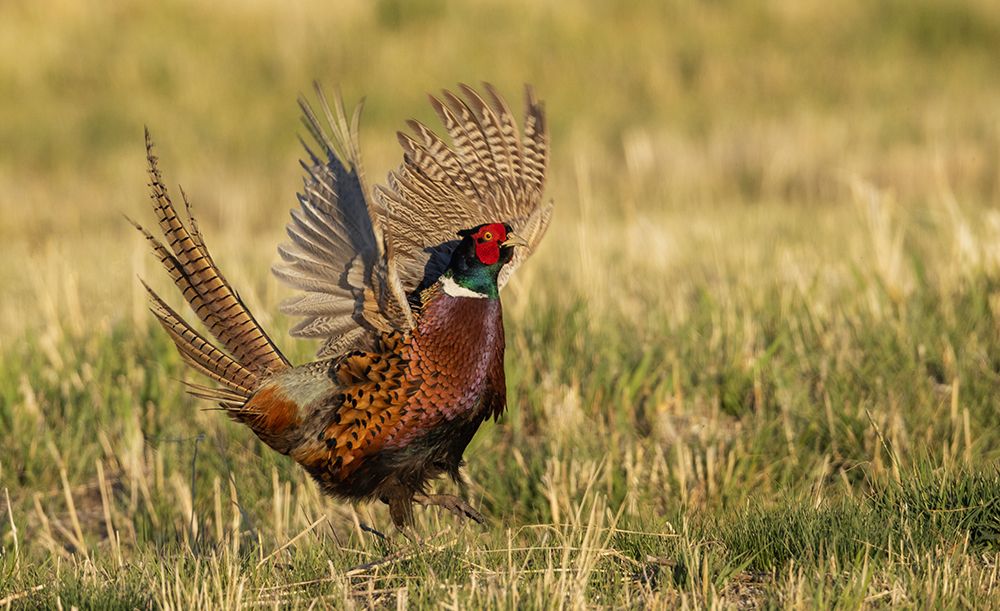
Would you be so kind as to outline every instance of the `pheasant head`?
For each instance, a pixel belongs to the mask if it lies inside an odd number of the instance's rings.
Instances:
[[[453,252],[448,268],[442,276],[441,281],[445,292],[454,296],[475,297],[495,299],[499,297],[498,278],[501,268],[513,259],[514,247],[526,245],[526,242],[514,233],[509,225],[502,223],[487,223],[457,233],[462,239]]]

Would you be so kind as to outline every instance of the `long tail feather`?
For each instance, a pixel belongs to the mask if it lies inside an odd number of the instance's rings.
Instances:
[[[241,363],[253,370],[272,371],[285,369],[290,366],[216,267],[195,225],[191,220],[189,203],[185,197],[191,232],[178,216],[161,177],[153,150],[153,144],[147,129],[146,143],[150,182],[154,206],[163,235],[172,253],[155,239],[151,239],[154,250],[198,316],[217,340]],[[153,236],[144,231],[148,239]]]
[[[205,338],[191,327],[150,288],[146,286],[151,302],[151,310],[173,341],[184,359],[197,370],[235,392],[249,396],[257,382],[258,376],[214,346]]]
[[[195,370],[224,387],[212,388],[196,385],[189,387],[193,395],[221,402],[224,406],[237,407],[251,396],[265,376],[288,368],[289,364],[257,322],[213,262],[191,212],[187,197],[182,194],[187,214],[187,224],[178,216],[162,181],[150,136],[147,129],[146,142],[152,200],[167,246],[136,222],[129,220],[145,236],[154,252],[201,321],[220,345],[216,345],[192,327],[143,282],[149,294],[152,311],[173,341],[183,360]]]

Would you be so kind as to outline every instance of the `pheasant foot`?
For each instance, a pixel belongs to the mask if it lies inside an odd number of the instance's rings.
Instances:
[[[455,515],[461,518],[468,518],[480,524],[486,523],[483,515],[460,497],[452,495],[442,495],[438,494],[428,495],[418,493],[413,496],[413,502],[426,506],[431,505],[435,505],[448,510]]]

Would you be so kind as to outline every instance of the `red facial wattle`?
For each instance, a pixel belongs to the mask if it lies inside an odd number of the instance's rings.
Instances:
[[[500,246],[507,238],[507,231],[505,225],[498,223],[483,225],[472,237],[475,241],[477,258],[485,265],[493,265],[500,259]]]

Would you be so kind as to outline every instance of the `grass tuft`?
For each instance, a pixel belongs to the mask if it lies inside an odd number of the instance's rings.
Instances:
[[[588,6],[523,1],[307,2],[127,2],[108,8],[72,2],[0,4],[0,90],[17,92],[0,98],[0,489],[0,608],[464,607],[468,608],[999,607],[1000,436],[995,417],[1000,389],[1000,138],[996,118],[1000,4],[989,0],[765,3],[649,1]],[[147,204],[141,127],[152,128],[167,179],[184,184],[216,261],[292,362],[309,360],[316,346],[285,338],[291,322],[276,312],[287,292],[268,273],[299,178],[296,97],[317,78],[349,100],[368,95],[361,139],[371,178],[399,162],[394,133],[410,116],[435,124],[423,93],[461,81],[491,80],[514,102],[523,82],[534,83],[550,114],[553,156],[548,189],[557,213],[544,245],[504,292],[509,410],[499,425],[486,425],[467,452],[471,499],[490,519],[485,530],[418,508],[423,545],[371,533],[390,524],[383,506],[350,507],[323,499],[303,472],[216,411],[184,394],[181,380],[194,379],[151,318],[137,276],[171,289],[122,213],[141,219]]]

